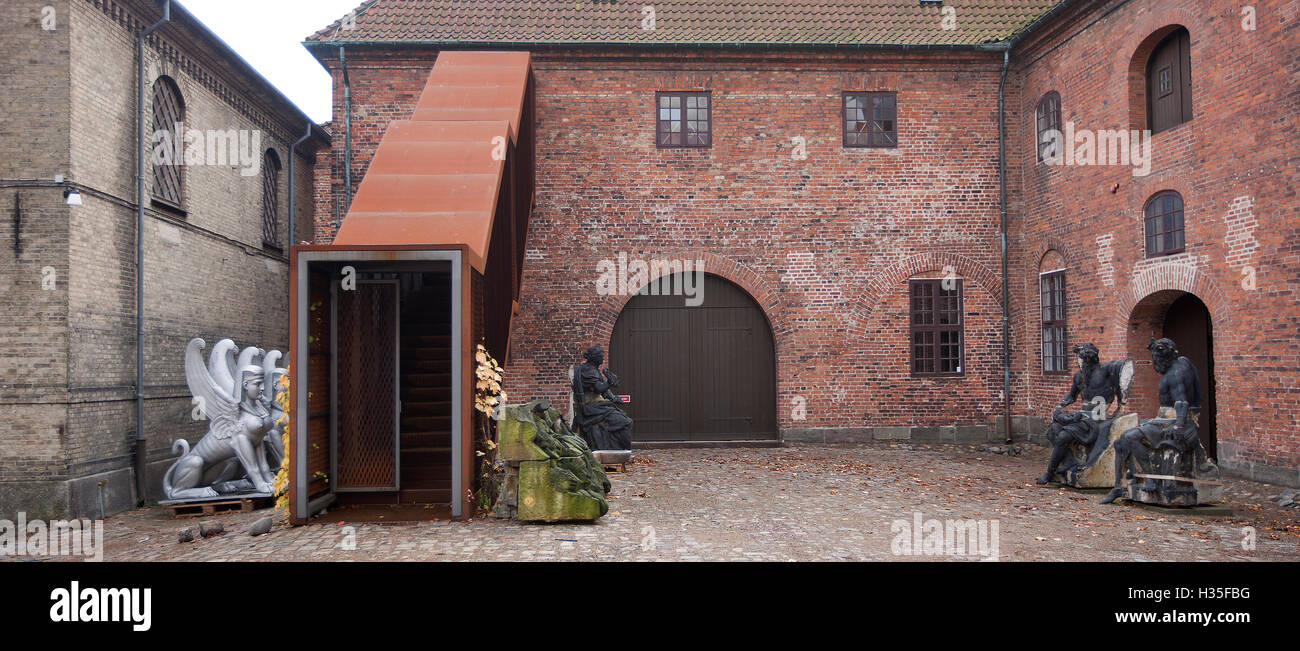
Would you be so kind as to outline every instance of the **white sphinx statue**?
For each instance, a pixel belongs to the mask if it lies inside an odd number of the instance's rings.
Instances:
[[[278,381],[286,370],[277,366],[282,353],[249,346],[240,351],[231,339],[220,340],[212,349],[206,367],[200,354],[206,342],[196,337],[188,343],[185,355],[186,381],[198,407],[198,416],[210,422],[208,431],[192,450],[185,439],[175,441],[172,450],[181,455],[163,475],[163,488],[168,500],[204,499],[229,494],[273,494],[271,485],[283,454],[280,427],[275,424],[282,413],[274,399]]]

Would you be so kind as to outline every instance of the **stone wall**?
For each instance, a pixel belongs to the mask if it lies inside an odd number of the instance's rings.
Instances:
[[[0,436],[15,436],[51,451],[49,464],[6,444],[0,454],[0,499],[6,486],[23,486],[22,500],[0,500],[0,514],[26,509],[40,495],[54,495],[51,514],[98,515],[101,484],[107,513],[130,507],[134,498],[132,466],[136,435],[135,396],[135,33],[160,15],[152,3],[75,0],[62,6],[60,28],[62,68],[47,75],[27,70],[3,83],[27,83],[62,78],[62,91],[28,92],[23,100],[35,110],[61,110],[62,162],[39,165],[32,175],[51,178],[58,171],[83,188],[84,206],[65,207],[58,189],[40,190],[42,199],[58,217],[41,220],[62,230],[48,236],[62,244],[27,265],[38,270],[49,263],[59,269],[58,309],[67,321],[32,329],[49,340],[50,355],[14,352],[51,367],[49,379],[29,374],[21,382],[40,382],[26,398],[48,404],[27,406],[20,395],[2,410],[19,424]],[[147,203],[144,229],[145,361],[145,416],[151,500],[161,495],[160,474],[170,464],[172,440],[184,437],[195,443],[208,424],[194,421],[183,371],[183,346],[196,335],[211,344],[224,337],[270,349],[287,347],[288,148],[307,128],[282,100],[226,63],[230,56],[174,17],[177,22],[162,28],[146,47],[146,116],[152,116],[152,85],[163,74],[180,87],[188,129],[261,133],[256,168],[246,175],[244,165],[186,165],[183,214]],[[282,164],[279,181],[279,247],[263,245],[261,158],[267,148],[275,150]],[[308,141],[296,161],[297,240],[310,240],[313,227],[314,143]],[[32,349],[8,326],[0,337],[0,348]],[[51,317],[49,311],[20,306],[13,318]],[[17,131],[16,149],[45,147]],[[151,192],[152,175],[146,166],[146,202]],[[5,364],[5,373],[21,373],[21,366]],[[16,34],[5,29],[6,48]]]

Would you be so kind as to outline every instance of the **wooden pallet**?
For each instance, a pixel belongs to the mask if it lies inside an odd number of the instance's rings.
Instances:
[[[173,518],[184,518],[208,516],[223,513],[250,512],[268,505],[269,498],[245,498],[226,500],[167,504],[166,507],[170,509]]]

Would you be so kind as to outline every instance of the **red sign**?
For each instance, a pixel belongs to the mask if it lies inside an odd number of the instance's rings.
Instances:
[[[622,403],[631,403],[631,395],[618,395],[619,401]]]

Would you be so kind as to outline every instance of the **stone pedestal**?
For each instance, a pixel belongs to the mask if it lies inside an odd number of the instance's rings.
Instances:
[[[1215,463],[1208,458],[1198,437],[1193,449],[1183,454],[1171,449],[1146,450],[1146,457],[1137,461],[1137,469],[1132,471],[1137,475],[1126,483],[1122,497],[1127,500],[1160,506],[1185,507],[1221,503],[1224,498],[1221,472]],[[1175,417],[1173,410],[1167,407],[1160,407],[1158,417],[1172,422]],[[1192,416],[1192,423],[1198,422],[1198,417]],[[1203,464],[1197,465],[1197,459],[1204,459]]]
[[[498,426],[498,456],[508,466],[500,498],[494,508],[495,515],[529,521],[592,521],[607,513],[608,506],[604,496],[611,487],[604,471],[582,439],[570,430],[560,414],[546,400],[536,400],[525,404],[505,407],[503,417]]]
[[[1079,444],[1072,445],[1071,449],[1072,463],[1063,464],[1064,468],[1054,475],[1053,481],[1058,483],[1076,488],[1111,488],[1115,485],[1114,470],[1114,441],[1124,432],[1139,425],[1137,413],[1125,413],[1111,419],[1110,428],[1105,442],[1097,441],[1093,445],[1104,445],[1105,449],[1091,465],[1086,463],[1092,450]]]

